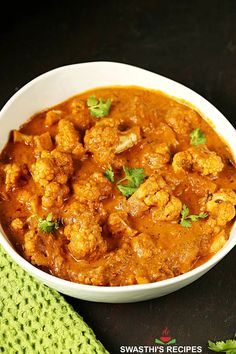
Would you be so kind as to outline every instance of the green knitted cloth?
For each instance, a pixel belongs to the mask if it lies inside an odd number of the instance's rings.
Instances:
[[[53,354],[68,353],[75,354],[79,353],[88,354],[93,354],[108,353],[96,338],[93,332],[59,293],[38,282],[16,264],[5,252],[0,245],[0,352],[10,354],[16,353],[35,354]]]

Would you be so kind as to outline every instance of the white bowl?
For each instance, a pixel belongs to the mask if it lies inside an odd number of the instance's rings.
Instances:
[[[217,132],[221,135],[236,155],[236,131],[223,115],[211,104],[198,94],[186,87],[162,76],[133,66],[110,62],[92,62],[66,66],[58,68],[40,76],[30,82],[18,91],[6,104],[0,113],[0,151],[8,141],[8,135],[11,130],[17,128],[35,113],[59,103],[76,94],[96,87],[120,85],[135,85],[162,91],[171,96],[185,100],[195,107],[206,117],[211,121]],[[0,235],[0,242],[10,256],[24,269],[40,281],[64,294],[77,298],[91,301],[116,303],[133,302],[150,299],[162,296],[175,291],[195,281],[221,260],[236,244],[236,225],[234,225],[229,239],[220,251],[204,264],[182,275],[169,279],[149,284],[114,287],[102,287],[78,284],[55,277],[40,270],[28,262],[15,251],[2,229]]]

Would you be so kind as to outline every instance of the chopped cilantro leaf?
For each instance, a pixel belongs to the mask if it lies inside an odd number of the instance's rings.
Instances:
[[[110,98],[106,100],[102,98],[99,99],[98,100],[94,94],[87,99],[87,105],[89,109],[92,116],[98,118],[106,117],[109,113],[112,101]]]
[[[137,187],[131,187],[127,185],[120,184],[120,185],[117,186],[117,187],[122,194],[126,197],[128,197],[132,195],[137,189]]]
[[[184,227],[188,228],[192,226],[191,222],[189,220],[181,218],[180,224]]]
[[[95,95],[90,96],[87,100],[87,106],[90,107],[96,106],[99,102]]]
[[[145,176],[144,169],[142,168],[131,168],[124,166],[123,169],[125,173],[125,177],[118,181],[117,186],[117,187],[123,195],[127,197],[131,196],[144,181],[145,180]],[[124,181],[128,182],[126,184],[122,184],[120,183]]]
[[[184,203],[181,213],[181,218],[180,223],[183,227],[187,227],[188,228],[192,226],[191,222],[195,222],[201,219],[203,219],[207,217],[209,215],[206,213],[202,212],[197,215],[189,215],[189,209]]]
[[[194,145],[205,144],[206,140],[206,137],[204,133],[200,128],[197,128],[191,132],[190,137],[191,138],[190,141],[191,145]]]
[[[109,165],[107,170],[105,171],[104,175],[110,182],[114,183],[114,172],[111,165]]]
[[[53,216],[50,212],[46,218],[47,219],[43,219],[38,217],[38,227],[40,231],[48,233],[52,233],[59,228],[59,222],[57,221],[53,221]]]

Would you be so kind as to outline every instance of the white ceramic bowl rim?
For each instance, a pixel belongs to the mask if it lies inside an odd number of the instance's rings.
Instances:
[[[196,275],[209,269],[222,259],[236,244],[236,237],[229,239],[224,247],[207,261],[203,264],[184,274],[168,279],[146,284],[140,284],[121,286],[98,286],[81,284],[59,278],[45,272],[37,268],[27,261],[17,253],[8,240],[3,235],[3,230],[0,234],[0,243],[9,255],[20,265],[25,269],[28,269],[31,274],[35,274],[35,276],[62,287],[69,287],[78,291],[83,289],[91,292],[112,293],[129,292],[135,290],[142,290],[155,289],[166,286],[173,285]],[[183,88],[193,95],[197,95],[199,99],[216,111],[222,116],[224,123],[234,129],[227,119],[209,102],[195,92],[185,86],[167,78],[149,71],[130,65],[116,62],[103,61],[99,62],[88,62],[63,66],[49,71],[37,77],[25,85],[9,99],[0,112],[0,118],[17,97],[21,95],[35,84],[43,79],[63,70],[70,67],[81,66],[87,66],[96,64],[101,65],[114,65],[114,71],[116,66],[116,65],[128,67],[133,69],[134,68],[147,73],[156,75]]]

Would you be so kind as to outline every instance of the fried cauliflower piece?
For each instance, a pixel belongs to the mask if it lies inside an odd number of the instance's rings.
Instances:
[[[72,199],[72,202],[70,199],[68,202],[65,206],[62,211],[62,216],[63,224],[66,225],[74,223],[77,221],[77,217],[79,217],[80,219],[81,213],[82,215],[85,209],[85,208],[84,204],[79,203],[79,202]]]
[[[107,245],[105,241],[102,236],[102,228],[96,220],[91,212],[87,211],[81,214],[80,218],[77,218],[77,222],[67,225],[64,229],[64,234],[69,241],[68,248],[71,253],[76,259],[81,260],[89,257],[89,259],[96,259],[101,257],[105,253],[107,249]]]
[[[13,164],[9,164],[5,165],[4,169],[5,175],[5,183],[7,193],[10,189],[12,189],[16,187],[19,180],[23,173],[22,168],[18,165],[15,163],[11,163]]]
[[[164,204],[162,199],[160,196],[160,200],[152,207],[151,211],[153,220],[167,221],[178,220],[179,217],[182,209],[182,203],[177,197],[169,195],[169,198],[165,205]]]
[[[155,193],[163,188],[165,188],[166,184],[163,178],[161,177],[159,178],[155,175],[151,175],[137,190],[127,201],[129,213],[133,216],[140,216],[141,214],[149,209],[148,205],[144,203],[144,199],[155,194]]]
[[[49,127],[56,123],[60,120],[62,116],[62,112],[61,110],[57,110],[53,109],[54,110],[51,110],[46,113],[45,122],[45,126],[48,127]]]
[[[40,242],[40,239],[38,234],[35,230],[31,230],[24,234],[24,252],[27,259],[33,264],[34,264],[38,266],[44,266],[48,267],[50,265],[48,257],[42,252],[39,246]],[[50,237],[50,234],[46,236]]]
[[[38,183],[43,187],[44,187],[49,183],[53,181],[61,184],[65,184],[70,176],[72,175],[73,171],[73,166],[72,159],[70,155],[56,150],[50,151],[52,152],[42,151],[41,155],[31,167],[31,171],[34,181]]]
[[[178,219],[182,208],[182,204],[180,200],[174,196],[170,194],[170,191],[164,179],[160,176],[155,175],[151,175],[137,190],[128,200],[129,209],[129,213],[133,216],[140,216],[144,211],[151,210],[153,220],[169,221]]]
[[[43,187],[42,206],[46,208],[49,208],[53,206],[60,207],[62,206],[69,193],[69,188],[66,183],[73,172],[73,165],[71,155],[55,150],[51,152],[43,151],[41,155],[32,166],[31,169],[32,176],[34,181]]]
[[[13,220],[12,219],[11,226],[14,231],[18,231],[22,230],[24,226],[24,222],[19,218],[17,218]]]
[[[84,149],[82,144],[80,142],[80,137],[78,132],[75,128],[72,122],[66,119],[61,119],[58,124],[58,132],[55,138],[57,146],[57,150],[58,150],[62,152],[71,153],[74,155],[78,158],[82,157],[84,153]]]
[[[36,152],[37,153],[41,152],[44,150],[50,151],[53,150],[53,143],[49,132],[46,132],[40,135],[36,136],[33,137],[33,146]]]
[[[137,231],[131,228],[128,224],[127,217],[127,213],[125,212],[114,212],[116,213],[111,213],[108,218],[108,222],[107,222],[109,230],[113,236],[113,237],[118,238],[126,237],[126,238],[135,236],[137,233]]]
[[[88,109],[86,105],[86,102],[76,97],[71,102],[69,106],[69,111],[70,109],[71,114],[67,116],[67,120],[68,118],[73,123],[76,128],[84,130],[84,129],[88,129],[92,126],[93,120]]]
[[[170,160],[170,151],[168,145],[165,143],[160,143],[153,141],[155,142],[148,143],[144,145],[140,155],[141,157],[141,162],[142,166],[147,167],[151,170],[156,170],[168,163]]]
[[[133,127],[128,130],[123,132],[119,132],[119,141],[115,148],[115,154],[117,154],[121,153],[126,150],[133,147],[133,146],[137,144],[141,137],[140,134],[140,128],[136,126],[137,127]]]
[[[100,173],[94,172],[88,179],[84,180],[74,181],[73,186],[75,196],[78,202],[89,207],[89,209],[94,210],[98,209],[101,201],[105,199],[111,195],[112,188],[112,184]]]
[[[138,127],[134,127],[124,132],[119,131],[118,126],[119,122],[112,120],[114,119],[105,118],[96,123],[94,127],[87,131],[84,140],[86,149],[93,154],[93,156],[96,162],[102,165],[106,165],[113,162],[114,163],[117,159],[116,155],[132,147],[139,141],[140,137],[140,130]]]
[[[71,113],[73,114],[77,114],[79,112],[85,111],[86,107],[86,105],[85,101],[81,100],[81,99],[77,97],[73,99],[70,104]]]
[[[14,143],[20,142],[33,147],[37,153],[41,152],[44,150],[51,151],[53,148],[53,143],[49,132],[46,132],[40,135],[34,135],[36,136],[31,135],[27,135],[15,130],[14,132],[13,130],[13,139]]]
[[[165,116],[165,120],[170,127],[179,135],[188,134],[190,133],[194,126],[198,126],[199,118],[197,113],[191,109],[181,106],[172,106],[167,112]]]
[[[115,157],[115,148],[119,142],[119,138],[118,133],[117,124],[114,120],[105,118],[99,121],[96,125],[86,132],[84,140],[86,149],[93,154],[95,161],[102,164],[107,164],[111,162]]]
[[[61,218],[62,216],[62,222],[64,225],[68,225],[74,223],[76,223],[78,218],[80,221],[81,215],[85,212],[83,211],[88,210],[88,205],[80,203],[79,201],[74,198],[70,199],[69,199],[68,203],[63,207]],[[101,203],[97,209],[89,209],[89,212],[93,214],[93,218],[101,225],[102,225],[107,217],[107,213],[103,207]]]
[[[191,169],[203,175],[203,176],[210,175],[216,176],[220,172],[221,172],[224,166],[221,157],[217,155],[214,151],[210,151],[205,145],[195,146],[190,148],[185,151],[179,152],[174,155],[173,161],[172,165],[174,170],[176,173],[181,172],[185,170],[189,171]]]
[[[223,229],[220,233],[215,236],[209,250],[211,254],[212,253],[216,253],[224,246],[226,242],[226,237],[225,232]]]
[[[206,204],[206,208],[207,212],[209,212],[211,218],[215,220],[217,225],[222,227],[224,226],[235,217],[236,195],[236,194],[233,190],[229,189],[220,189],[219,191],[213,194]]]
[[[218,192],[214,193],[211,200],[219,203],[225,201],[225,202],[227,201],[234,205],[236,205],[236,193],[231,189],[227,189],[221,188]]]
[[[70,191],[69,187],[66,185],[62,185],[56,182],[51,182],[46,185],[44,190],[44,194],[42,198],[42,206],[46,208],[50,208],[53,206],[59,208],[63,205]]]
[[[39,198],[37,195],[37,194],[30,193],[29,191],[20,189],[17,193],[16,199],[17,197],[18,202],[25,205],[26,209],[30,211],[31,213],[36,214],[39,208]]]

